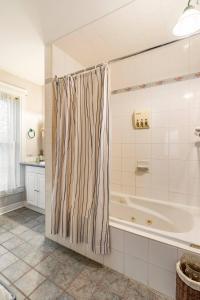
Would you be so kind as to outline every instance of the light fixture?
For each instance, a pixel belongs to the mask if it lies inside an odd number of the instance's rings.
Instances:
[[[178,37],[190,35],[200,30],[200,11],[196,9],[195,10],[195,6],[191,5],[191,1],[193,0],[189,0],[188,3],[187,7],[184,9],[183,13],[179,19],[173,30],[173,34]],[[196,4],[198,4],[198,0],[197,0]]]

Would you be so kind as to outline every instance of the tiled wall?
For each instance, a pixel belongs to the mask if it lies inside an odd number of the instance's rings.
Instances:
[[[104,257],[103,264],[127,276],[145,284],[156,290],[161,292],[166,295],[175,297],[176,281],[176,263],[180,258],[184,251],[176,247],[164,244],[144,237],[120,230],[114,227],[111,227],[111,235],[112,245],[111,243],[112,250],[110,255]]]
[[[58,240],[61,244],[87,257],[123,274],[132,279],[142,283],[168,296],[175,297],[176,283],[176,263],[186,251],[174,246],[168,245],[151,239],[118,229],[118,228],[112,226],[110,227],[111,239],[111,251],[110,255],[102,256],[93,254],[86,245],[82,244],[75,245],[70,243],[68,239]],[[56,241],[56,236],[52,238]]]
[[[112,190],[147,197],[190,205],[200,206],[200,139],[194,135],[194,128],[200,125],[200,78],[149,88],[146,88],[131,92],[117,94],[111,96],[112,132],[112,149],[111,178]],[[155,80],[167,78],[171,75],[176,76],[186,74],[190,71],[200,71],[200,63],[195,64],[191,62],[190,56],[194,51],[194,41],[186,41],[182,44],[176,46],[184,48],[179,52],[180,56],[184,54],[182,61],[179,57],[177,68],[173,67],[174,72],[172,72],[171,63],[169,63],[169,69],[163,69],[163,72],[157,72],[160,77],[151,74],[147,68],[148,77],[145,71],[144,66],[145,61],[140,63],[146,82],[151,82]],[[144,111],[148,110],[150,114],[150,129],[146,129],[138,130],[133,128],[132,120],[134,111]],[[150,167],[148,172],[141,172],[136,169],[138,160],[148,160]],[[134,78],[126,84],[124,78],[124,86],[120,85],[119,88],[125,87],[131,84],[141,84],[142,76],[136,74]],[[114,77],[112,84],[117,89],[117,76],[113,74],[117,69],[112,69],[112,73]],[[127,73],[134,72],[131,65],[126,65]],[[177,50],[173,49],[175,57],[174,64],[176,65],[176,58]],[[154,55],[148,53],[150,61]],[[199,40],[195,40],[195,46]],[[160,68],[159,64],[154,67]],[[122,65],[120,70],[124,71]],[[182,67],[178,66],[181,62]],[[168,48],[170,52],[172,48]],[[167,52],[165,48],[166,56]]]

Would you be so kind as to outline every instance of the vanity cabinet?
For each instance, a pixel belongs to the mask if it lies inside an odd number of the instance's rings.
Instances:
[[[44,210],[45,208],[45,168],[32,166],[26,166],[25,169],[25,180],[26,196],[27,204],[29,204],[35,207],[37,207]]]

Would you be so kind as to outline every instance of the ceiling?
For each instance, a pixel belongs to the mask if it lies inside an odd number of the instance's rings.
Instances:
[[[29,80],[38,84],[44,84],[44,44],[49,43],[58,38],[104,15],[109,13],[118,8],[130,2],[130,0],[83,0],[23,0],[0,0],[0,38],[1,42],[0,53],[0,68],[13,74]]]
[[[187,4],[187,0],[136,0],[123,8],[75,32],[64,37],[56,42],[56,45],[73,57],[84,66],[92,65],[135,52],[176,39],[172,34],[172,30],[178,18]]]
[[[187,0],[103,0],[56,0],[0,0],[0,36],[1,40],[0,55],[0,68],[24,78],[39,84],[44,84],[44,44],[57,40],[55,44],[68,53],[83,65],[90,65],[123,55],[173,39],[171,32],[172,28],[183,9],[187,5]]]

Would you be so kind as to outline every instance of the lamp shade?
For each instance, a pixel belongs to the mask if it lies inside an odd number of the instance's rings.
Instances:
[[[192,6],[188,6],[184,11],[180,18],[179,19],[173,30],[173,34],[180,37],[182,36],[186,36],[194,33],[200,30],[200,11],[196,9]]]

